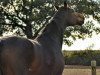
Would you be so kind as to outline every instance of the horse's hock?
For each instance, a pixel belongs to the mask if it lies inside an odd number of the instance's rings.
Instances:
[[[53,17],[52,19],[41,32],[35,39],[31,41],[25,38],[17,37],[16,36],[4,38],[1,39],[2,43],[2,45],[0,41],[0,65],[1,63],[0,69],[1,75],[62,75],[62,74],[64,67],[64,62],[62,52],[61,53],[63,39],[63,35],[66,27],[71,26],[79,25],[81,26],[84,22],[84,18],[82,14],[75,12],[70,8],[66,6],[68,6],[66,2],[64,2],[64,6],[62,7],[60,7],[56,6],[57,10],[57,11]]]

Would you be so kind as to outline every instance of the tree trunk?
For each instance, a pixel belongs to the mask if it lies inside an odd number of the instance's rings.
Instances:
[[[32,29],[32,25],[31,24],[27,24],[27,26],[25,28],[25,35],[28,37],[26,38],[33,39]]]

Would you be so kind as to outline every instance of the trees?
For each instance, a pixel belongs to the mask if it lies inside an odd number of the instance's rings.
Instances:
[[[94,50],[96,51],[90,50],[84,50],[82,51],[63,51],[63,54],[66,66],[67,65],[81,65],[90,66],[91,64],[91,60],[96,60],[97,64],[98,67],[100,64],[100,58],[99,60],[100,54],[100,50]]]
[[[31,39],[31,37],[32,39],[34,34],[34,39],[36,37],[38,33],[46,24],[50,17],[49,12],[51,15],[50,11],[53,9],[50,9],[51,7],[46,6],[46,3],[41,1],[39,2],[40,1],[26,0],[9,0],[9,2],[8,3],[4,1],[5,2],[1,3],[1,11],[2,15],[5,15],[1,18],[4,19],[1,23],[1,26],[3,26],[3,32],[6,31],[10,31],[8,30],[12,31],[13,28],[13,30],[15,29],[19,30],[17,32],[17,34],[21,35],[25,35],[29,38]]]
[[[18,35],[22,36],[26,35],[26,37],[31,39],[36,37],[41,29],[45,27],[45,26],[48,22],[55,12],[54,5],[61,5],[63,2],[63,0],[41,0],[43,1],[39,0],[0,0],[0,30],[0,34],[1,36],[4,32],[9,31],[17,30],[16,31],[16,35]],[[67,3],[71,5],[71,7],[75,9],[75,11],[81,12],[82,13],[87,17],[89,17],[89,15],[92,15],[94,19],[96,19],[99,23],[100,21],[99,14],[100,12],[100,2],[99,0],[96,2],[92,0],[67,0]],[[91,36],[92,32],[95,31],[99,33],[100,31],[100,29],[95,27],[93,23],[92,22],[88,22],[81,27],[75,26],[77,27],[68,27],[65,32],[64,38],[64,42],[68,44],[70,46],[72,43],[70,39],[67,37],[71,37],[75,40],[77,38],[83,38],[83,39],[87,36]]]

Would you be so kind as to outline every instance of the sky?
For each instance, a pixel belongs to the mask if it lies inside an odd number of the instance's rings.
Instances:
[[[86,38],[85,40],[79,39],[78,39],[74,42],[72,46],[68,47],[70,46],[64,45],[63,46],[63,50],[84,50],[90,46],[93,46],[92,50],[96,50],[100,49],[100,34],[96,35],[95,33],[91,38]]]
[[[76,50],[84,50],[90,46],[93,46],[92,50],[98,50],[99,49],[100,51],[100,34],[96,35],[98,34],[93,33],[93,36],[91,38],[87,38],[83,40],[82,39],[78,39],[72,43],[74,44],[70,46],[70,47],[66,45],[64,45],[62,46],[62,50],[73,50],[71,51]],[[85,22],[89,21],[93,21],[93,23],[94,23],[96,27],[100,27],[100,23],[99,23],[96,21],[90,16],[90,18],[86,19],[85,18]]]

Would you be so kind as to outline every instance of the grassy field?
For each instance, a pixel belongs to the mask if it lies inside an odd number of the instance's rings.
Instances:
[[[91,75],[91,67],[89,66],[65,66],[65,68],[63,72],[63,75]],[[100,67],[97,67],[96,71],[96,75],[100,75]]]

